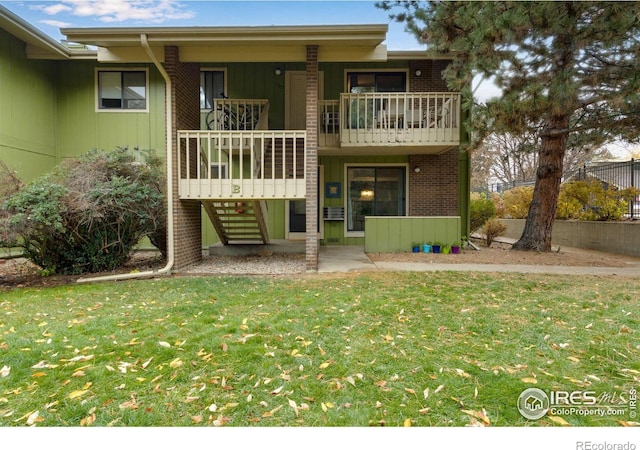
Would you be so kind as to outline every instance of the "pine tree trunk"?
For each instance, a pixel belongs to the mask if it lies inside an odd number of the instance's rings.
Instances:
[[[567,130],[568,120],[560,119],[555,119],[549,122],[542,134],[542,140],[539,155],[539,160],[533,196],[523,232],[519,240],[513,246],[513,250],[544,251],[551,251],[552,228],[556,212],[563,170],[563,158],[566,150]]]

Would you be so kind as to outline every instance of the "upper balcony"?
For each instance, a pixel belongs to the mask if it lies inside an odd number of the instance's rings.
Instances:
[[[368,153],[366,154],[413,153],[439,153],[460,144],[460,94],[448,92],[430,92],[428,93],[375,93],[341,94],[340,100],[325,100],[319,102],[319,118],[318,123],[319,153],[324,154]]]
[[[306,197],[307,132],[303,130],[268,130],[270,102],[260,99],[225,99],[216,101],[214,109],[204,117],[208,130],[178,130],[178,143],[179,196],[183,199],[297,199]],[[460,144],[460,96],[456,93],[368,93],[364,94],[342,94],[340,100],[318,102],[318,151],[320,155],[436,154]]]

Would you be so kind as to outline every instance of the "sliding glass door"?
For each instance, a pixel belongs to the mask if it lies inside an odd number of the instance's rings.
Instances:
[[[363,232],[365,216],[406,216],[406,167],[389,167],[381,166],[379,167],[347,167],[347,232]]]

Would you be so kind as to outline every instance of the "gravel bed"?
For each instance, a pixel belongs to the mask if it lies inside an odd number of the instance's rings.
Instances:
[[[285,275],[305,273],[306,269],[305,262],[305,256],[300,254],[271,254],[273,255],[255,256],[204,256],[203,261],[179,271],[182,274],[216,274],[239,275]]]

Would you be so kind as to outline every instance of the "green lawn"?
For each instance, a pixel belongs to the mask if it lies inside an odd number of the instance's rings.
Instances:
[[[39,289],[21,289],[0,293],[0,426],[80,426],[284,426],[460,426],[464,425],[519,426],[539,425],[614,426],[636,422],[627,410],[624,416],[567,415],[528,421],[516,409],[517,398],[526,387],[537,387],[543,390],[588,391],[614,396],[608,401],[626,400],[631,389],[640,387],[639,280],[622,278],[460,273],[437,273],[385,273],[299,276],[295,278],[184,277]]]

